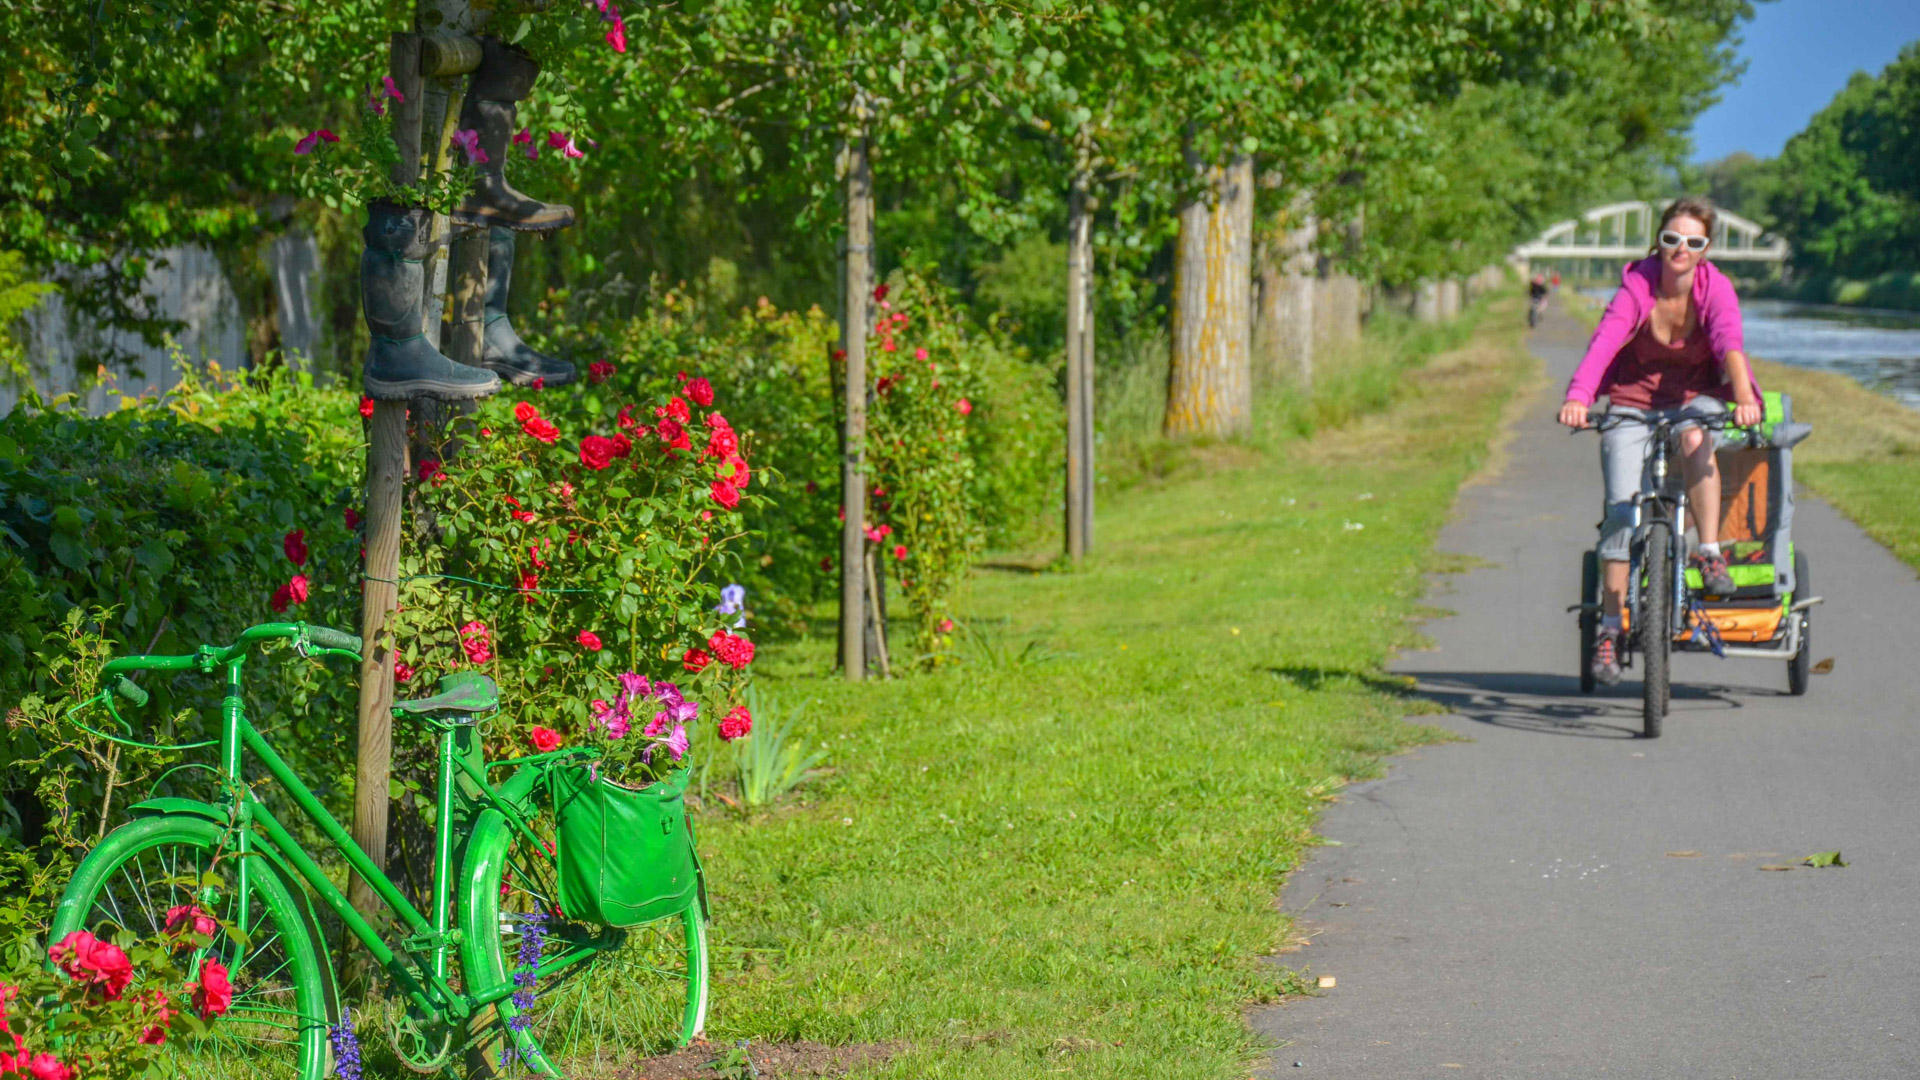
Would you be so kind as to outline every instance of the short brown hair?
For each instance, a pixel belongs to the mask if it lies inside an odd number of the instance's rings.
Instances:
[[[1709,197],[1690,195],[1677,198],[1667,206],[1662,215],[1659,228],[1656,232],[1655,245],[1649,252],[1658,251],[1657,232],[1666,229],[1673,220],[1682,216],[1692,216],[1703,224],[1710,240],[1714,237],[1717,224],[1717,210]]]

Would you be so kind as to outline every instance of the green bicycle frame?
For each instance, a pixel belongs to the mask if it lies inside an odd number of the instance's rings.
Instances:
[[[582,755],[579,749],[485,763],[474,726],[423,719],[438,730],[434,864],[430,917],[421,913],[366,853],[248,720],[241,694],[247,648],[258,640],[293,639],[304,655],[360,656],[348,649],[308,647],[309,626],[299,623],[270,623],[249,628],[235,645],[225,649],[203,646],[192,656],[127,656],[111,661],[101,669],[104,682],[133,671],[225,671],[226,686],[221,708],[220,769],[239,853],[237,877],[239,919],[243,932],[250,924],[250,860],[244,857],[262,842],[294,870],[373,956],[413,1006],[437,1021],[460,1020],[516,992],[511,981],[462,994],[448,985],[448,950],[461,941],[452,927],[455,773],[471,784],[463,793],[475,810],[494,809],[539,850],[539,841],[527,824],[523,801],[550,763]],[[291,798],[293,805],[326,837],[408,931],[397,953],[353,906],[242,778],[243,751],[251,754]],[[540,964],[543,976],[593,956],[599,949],[584,943]],[[477,763],[489,769],[516,765],[520,770],[496,790]],[[132,745],[150,745],[107,736]]]

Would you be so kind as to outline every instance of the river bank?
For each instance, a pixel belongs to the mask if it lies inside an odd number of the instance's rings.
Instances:
[[[1920,312],[1920,271],[1889,272],[1866,280],[1812,276],[1791,284],[1776,282],[1742,284],[1741,289],[1744,297],[1786,300],[1804,303],[1827,304],[1849,307]]]

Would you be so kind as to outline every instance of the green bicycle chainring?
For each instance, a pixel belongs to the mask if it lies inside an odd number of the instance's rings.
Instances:
[[[454,1028],[445,1022],[417,1016],[410,1010],[396,1012],[388,1026],[388,1035],[391,1047],[400,1063],[411,1071],[424,1074],[441,1073],[453,1059],[456,1041]]]

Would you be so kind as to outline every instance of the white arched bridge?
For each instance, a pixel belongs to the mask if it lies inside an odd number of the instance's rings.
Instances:
[[[1664,201],[1622,201],[1590,209],[1578,218],[1557,222],[1531,241],[1516,248],[1512,256],[1516,262],[1549,259],[1583,259],[1626,260],[1644,257],[1653,245],[1660,214],[1665,207]],[[1733,261],[1785,263],[1791,252],[1785,240],[1769,235],[1757,222],[1723,209],[1718,212],[1710,258],[1718,262]]]

